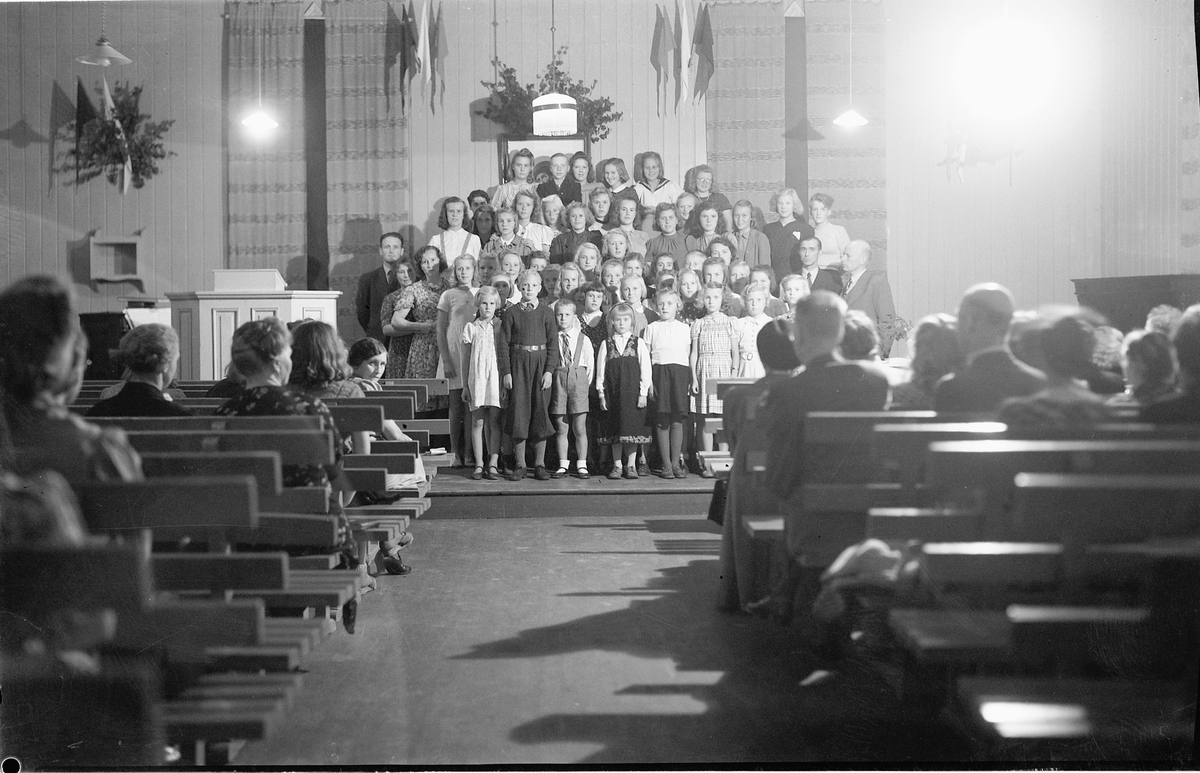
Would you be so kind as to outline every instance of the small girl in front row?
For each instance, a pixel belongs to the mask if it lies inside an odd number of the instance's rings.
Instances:
[[[500,294],[495,287],[485,286],[478,289],[475,299],[478,310],[477,318],[465,326],[462,336],[463,392],[462,398],[471,415],[471,436],[476,465],[471,476],[473,480],[499,480],[498,461],[501,444],[500,427],[501,394],[495,342],[497,319],[496,314],[501,302]],[[483,464],[485,440],[488,456],[488,463],[485,473]]]
[[[656,433],[662,465],[660,476],[665,479],[687,477],[687,471],[681,460],[684,418],[689,412],[691,334],[689,325],[676,318],[680,304],[680,297],[675,289],[663,289],[657,294],[656,303],[659,319],[649,324],[643,335],[650,353],[656,408]]]
[[[707,430],[706,419],[721,417],[723,409],[721,401],[715,395],[707,392],[708,379],[727,378],[732,376],[739,359],[738,339],[732,318],[721,311],[725,291],[721,285],[709,284],[703,292],[706,315],[692,324],[691,333],[692,343],[690,357],[692,373],[692,393],[697,396],[696,412],[702,416],[700,431],[701,450],[713,451],[713,433]],[[704,477],[712,477],[713,473],[706,469],[700,474]]]
[[[621,478],[635,479],[639,477],[636,466],[638,446],[652,441],[646,434],[646,408],[652,381],[651,364],[647,345],[633,333],[634,313],[629,304],[619,303],[609,311],[609,325],[614,332],[602,345],[598,359],[596,377],[601,408],[606,411],[606,428],[602,435],[612,447],[613,466],[607,477],[613,480]]]
[[[559,467],[550,476],[557,479],[565,477],[568,472],[568,433],[574,431],[577,476],[586,480],[589,476],[587,461],[588,453],[587,417],[589,409],[589,391],[594,377],[595,353],[590,340],[582,331],[576,311],[576,302],[569,298],[561,298],[554,303],[553,307],[558,328],[560,355],[560,366],[555,370],[553,388],[549,412],[555,428]]]

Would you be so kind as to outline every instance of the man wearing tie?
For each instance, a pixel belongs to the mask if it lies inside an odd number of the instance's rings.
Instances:
[[[821,240],[814,236],[802,238],[793,249],[790,259],[792,273],[802,276],[808,283],[810,291],[823,290],[841,295],[843,290],[842,282],[837,272],[827,269],[817,268],[822,248]]]
[[[868,243],[862,240],[852,240],[847,246],[843,254],[843,263],[845,267],[843,296],[849,309],[856,309],[864,312],[875,324],[880,333],[880,356],[886,358],[892,343],[890,333],[882,328],[883,324],[893,322],[896,310],[885,271],[867,269],[871,256],[871,249]]]
[[[356,318],[368,337],[374,338],[387,347],[390,339],[383,333],[380,313],[385,297],[399,288],[399,280],[395,271],[398,261],[404,256],[405,244],[402,235],[396,232],[388,232],[381,235],[379,251],[383,262],[381,267],[362,274],[359,278],[355,300]]]

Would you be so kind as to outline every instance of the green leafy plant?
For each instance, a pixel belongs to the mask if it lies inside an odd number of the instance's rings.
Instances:
[[[913,328],[913,324],[910,320],[894,315],[889,315],[879,321],[878,330],[881,340],[894,341],[905,341]]]
[[[485,109],[475,113],[504,126],[511,134],[531,134],[533,129],[532,120],[532,101],[540,95],[555,92],[565,94],[577,100],[578,130],[593,143],[605,138],[610,134],[609,124],[622,119],[623,113],[614,111],[614,103],[607,97],[591,97],[592,92],[598,83],[594,79],[590,86],[583,81],[572,80],[564,68],[564,61],[568,50],[567,46],[561,46],[537,84],[520,85],[514,68],[505,64],[498,58],[492,60],[498,71],[498,80],[491,82],[480,82],[492,92]]]
[[[175,120],[150,121],[150,116],[138,112],[142,86],[132,88],[127,82],[114,84],[111,90],[116,116],[124,132],[132,168],[131,183],[134,188],[142,188],[148,180],[160,171],[157,162],[177,154],[164,148],[163,137]],[[75,182],[80,185],[104,174],[112,185],[120,185],[125,158],[123,146],[116,126],[102,117],[95,117],[82,126],[78,144],[62,153],[63,163],[54,171],[72,174],[66,185]],[[74,141],[77,126],[73,120],[63,127],[61,136],[64,141]],[[103,89],[97,85],[96,90],[103,104]]]

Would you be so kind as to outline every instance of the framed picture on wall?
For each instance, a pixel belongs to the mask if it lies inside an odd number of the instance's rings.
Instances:
[[[499,182],[505,182],[508,168],[511,159],[516,152],[523,148],[530,150],[534,157],[534,175],[545,169],[548,176],[548,165],[550,157],[557,153],[563,153],[570,157],[580,151],[590,154],[590,143],[585,135],[576,135],[559,137],[502,134],[497,138]]]

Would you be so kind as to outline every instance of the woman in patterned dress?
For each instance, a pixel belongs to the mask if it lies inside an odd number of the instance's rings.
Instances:
[[[400,284],[399,289],[385,297],[381,310],[382,330],[389,338],[388,363],[384,378],[400,378],[404,371],[412,339],[411,332],[404,332],[392,322],[401,293],[412,284],[415,273],[415,267],[411,259],[406,256],[397,261],[396,273]]]
[[[439,248],[428,246],[417,254],[416,283],[401,291],[391,323],[402,330],[406,329],[412,330],[412,341],[403,373],[398,377],[409,379],[431,379],[437,377],[439,360],[436,328],[438,313],[438,303],[443,288],[441,277],[447,266]],[[446,407],[446,400],[432,397],[429,402],[417,408],[421,411],[428,411]],[[406,318],[411,310],[411,320]]]

